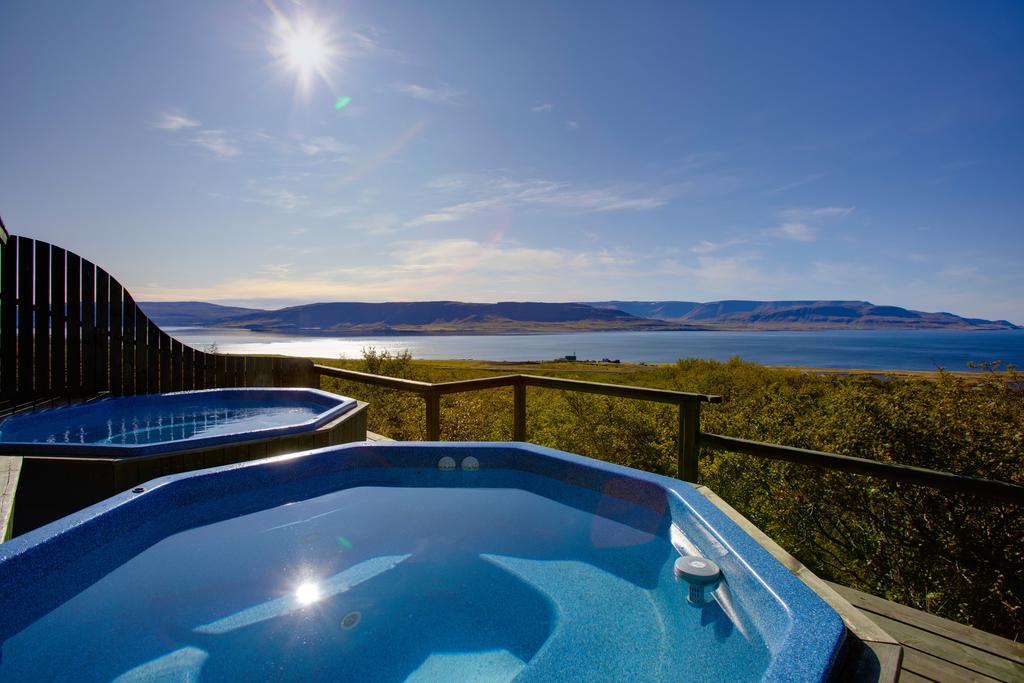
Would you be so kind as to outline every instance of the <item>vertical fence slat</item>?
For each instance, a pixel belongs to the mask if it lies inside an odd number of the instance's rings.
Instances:
[[[123,380],[123,357],[122,352],[123,336],[122,332],[123,318],[123,290],[119,282],[110,277],[109,295],[110,307],[110,333],[109,337],[110,353],[110,377],[109,390],[116,395],[124,393]]]
[[[38,241],[35,245],[34,328],[35,361],[34,378],[34,395],[41,396],[49,394],[50,388],[49,378],[50,360],[50,274],[49,270],[50,260],[50,244]]]
[[[183,369],[182,346],[181,342],[176,339],[170,338],[171,349],[170,353],[171,375],[171,382],[169,391],[177,392],[182,391],[183,385]]]
[[[81,257],[69,251],[66,255],[66,287],[67,321],[66,346],[67,358],[67,388],[72,393],[80,393],[82,385],[81,358]]]
[[[208,388],[208,381],[206,375],[208,353],[197,351],[194,356],[195,364],[195,371],[194,390],[200,390]]]
[[[95,265],[88,260],[82,259],[82,291],[81,295],[82,305],[82,323],[81,327],[82,347],[83,387],[86,394],[93,394],[96,390],[96,342],[95,277]]]
[[[159,391],[162,393],[173,391],[173,383],[171,373],[171,361],[172,353],[170,336],[158,328],[159,339],[160,371]]]
[[[121,393],[125,395],[132,395],[136,393],[135,386],[135,342],[137,306],[128,291],[123,291],[123,320],[122,379],[122,388]]]
[[[0,249],[0,395],[7,400],[17,393],[16,345],[17,323],[16,313],[17,257],[17,239],[11,238]]]
[[[65,393],[67,385],[66,368],[66,320],[67,314],[65,284],[65,250],[51,245],[50,254],[51,259],[50,274],[50,294],[51,304],[50,308],[51,326],[50,371],[51,393],[58,395]]]
[[[140,394],[148,393],[147,352],[147,340],[148,320],[136,303],[135,326],[135,393]]]
[[[217,354],[206,354],[205,360],[206,362],[206,388],[217,388],[221,386],[221,380],[219,358]]]
[[[109,275],[101,268],[96,268],[96,337],[95,346],[96,389],[102,391],[110,388],[108,370],[110,334],[109,295]]]
[[[182,354],[182,390],[189,391],[194,389],[193,379],[195,371],[195,350],[191,347],[183,345]]]
[[[18,392],[23,395],[31,395],[33,391],[33,341],[32,337],[33,315],[33,239],[18,237],[18,322]]]
[[[147,393],[160,393],[160,330],[152,320],[147,319]]]

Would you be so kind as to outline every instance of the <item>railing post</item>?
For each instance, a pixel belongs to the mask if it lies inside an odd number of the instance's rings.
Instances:
[[[521,442],[527,441],[526,414],[526,384],[520,377],[514,385],[514,440]]]
[[[440,395],[432,391],[428,391],[423,394],[426,404],[426,429],[428,441],[440,441]]]
[[[699,474],[699,443],[700,425],[699,421],[700,407],[699,401],[687,400],[679,404],[679,427],[677,477],[685,481],[697,483]]]

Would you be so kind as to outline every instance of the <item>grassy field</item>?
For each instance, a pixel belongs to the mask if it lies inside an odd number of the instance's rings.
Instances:
[[[741,361],[683,360],[671,365],[620,364],[589,362],[510,363],[478,361],[423,361],[371,351],[361,360],[323,360],[330,365],[431,382],[520,373],[720,394],[724,404],[704,408],[701,427],[707,432],[1024,483],[1024,397],[1017,372],[943,373],[880,373],[767,367]],[[701,460],[701,479],[822,577],[1013,638],[1024,637],[1024,514],[1011,506],[853,475],[704,449]],[[529,441],[663,474],[675,475],[676,413],[673,406],[531,388],[527,403]],[[446,440],[510,440],[512,436],[512,390],[505,388],[443,397],[441,437]],[[414,395],[325,378],[323,388],[370,401],[370,430],[401,440],[425,438],[423,401]]]

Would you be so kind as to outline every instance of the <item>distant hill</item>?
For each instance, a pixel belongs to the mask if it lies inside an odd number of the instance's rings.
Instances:
[[[147,316],[160,326],[174,327],[207,326],[235,317],[260,312],[260,309],[225,306],[201,302],[191,301],[187,302],[139,302],[140,307]]]
[[[686,325],[642,318],[622,311],[573,303],[505,302],[491,304],[435,301],[431,302],[360,303],[354,302],[320,303],[285,308],[273,311],[224,307],[193,309],[191,304],[162,303],[142,305],[145,311],[153,310],[152,318],[159,324],[178,324],[184,319],[207,315],[203,325],[258,331],[314,335],[469,334],[586,331],[689,329]]]
[[[992,321],[974,318],[966,318],[945,312],[934,313],[917,311],[894,306],[878,306],[866,301],[761,301],[728,300],[704,303],[677,301],[615,301],[589,302],[590,306],[619,310],[638,316],[719,329],[961,329],[1022,329],[1006,320]]]
[[[918,329],[1021,329],[1005,320],[993,321],[963,317],[948,313],[927,313],[894,306],[879,306],[863,301],[752,301],[732,300],[703,303],[680,301],[608,301],[575,303],[503,302],[491,304],[448,301],[369,303],[350,302],[318,303],[271,310],[222,306],[200,302],[144,302],[139,305],[159,326],[206,326],[311,335],[455,334],[467,334],[629,330],[640,331],[685,330]]]

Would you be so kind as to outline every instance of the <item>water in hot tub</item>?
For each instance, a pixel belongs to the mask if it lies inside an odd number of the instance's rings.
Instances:
[[[685,602],[686,588],[673,577],[674,547],[648,523],[626,525],[587,511],[593,503],[570,505],[518,488],[466,488],[361,486],[184,531],[151,546],[3,643],[0,680],[155,680],[537,681],[754,680],[766,671],[770,653],[756,634],[737,629],[716,603],[698,608]],[[650,511],[637,508],[632,518],[652,521]],[[584,498],[594,492],[563,486]]]
[[[17,418],[0,425],[0,442],[141,445],[246,432],[303,423],[319,416],[325,410],[324,403],[296,400],[292,398],[263,398],[259,400],[219,397],[215,402],[143,401],[133,404],[130,410],[92,409],[88,406],[39,414],[36,419]],[[93,404],[98,408],[120,404]]]

